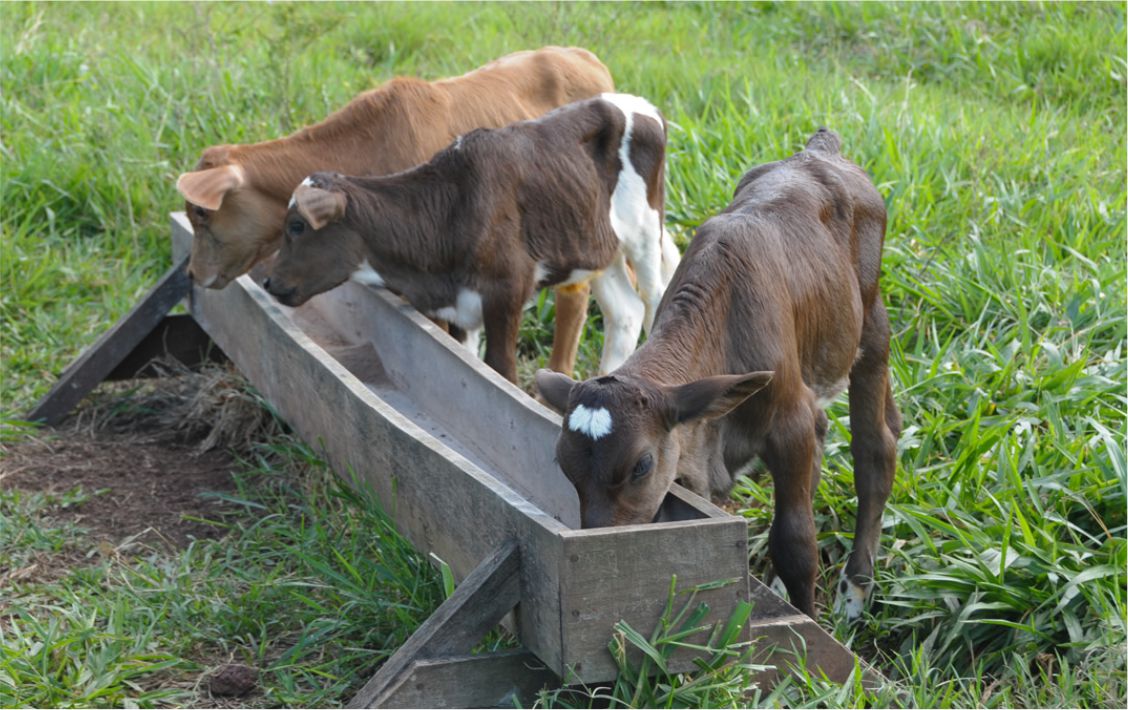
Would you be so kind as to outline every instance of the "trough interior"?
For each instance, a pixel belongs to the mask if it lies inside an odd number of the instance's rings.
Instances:
[[[559,425],[552,414],[497,375],[462,346],[391,294],[348,282],[288,312],[296,325],[381,399],[432,436],[485,471],[513,488],[535,505],[570,528],[580,529],[579,504],[574,488],[555,464],[554,449]],[[709,517],[697,504],[671,493],[665,500],[656,520],[663,523]],[[265,275],[261,265],[250,274],[257,285]]]

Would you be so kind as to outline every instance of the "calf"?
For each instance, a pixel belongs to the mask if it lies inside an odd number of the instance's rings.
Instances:
[[[278,249],[282,238],[279,231],[290,196],[303,177],[318,170],[337,170],[352,174],[385,175],[423,163],[459,135],[480,127],[495,127],[541,115],[558,106],[613,90],[613,83],[607,68],[589,51],[577,48],[550,47],[508,55],[463,76],[431,82],[410,78],[395,78],[383,86],[364,93],[326,119],[281,139],[247,145],[221,145],[205,150],[195,170],[181,175],[176,186],[187,201],[187,214],[195,232],[189,269],[190,276],[203,287],[220,288]],[[556,289],[557,322],[550,368],[570,373],[586,313],[588,292],[585,286],[567,286]]]
[[[286,218],[284,243],[265,287],[286,305],[296,305],[349,279],[394,288],[424,313],[446,319],[467,330],[484,326],[487,342],[485,362],[513,382],[516,378],[515,349],[523,305],[539,287],[590,282],[605,321],[605,344],[601,368],[611,370],[635,349],[641,328],[650,326],[656,306],[680,256],[662,227],[665,125],[657,110],[645,100],[630,95],[606,94],[599,98],[575,103],[537,119],[467,134],[423,166],[391,176],[363,178],[317,173],[296,189]],[[641,300],[632,287],[626,259],[635,269]]]
[[[700,227],[664,295],[650,339],[613,374],[580,383],[543,369],[535,377],[543,397],[565,417],[557,448],[558,463],[579,491],[583,527],[641,523],[653,520],[671,484],[678,481],[695,492],[721,500],[728,496],[736,477],[759,455],[773,476],[776,507],[768,543],[774,566],[796,608],[813,617],[817,551],[812,505],[828,423],[824,409],[848,384],[852,446],[859,503],[855,547],[844,570],[838,597],[850,619],[860,615],[871,581],[884,506],[893,481],[900,416],[892,399],[888,369],[890,331],[878,284],[886,218],[884,202],[862,170],[841,156],[836,134],[821,128],[795,157],[751,169],[739,182],[732,205]]]

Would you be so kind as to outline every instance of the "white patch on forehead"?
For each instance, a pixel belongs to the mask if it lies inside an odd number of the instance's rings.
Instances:
[[[364,285],[376,287],[383,287],[385,282],[382,276],[372,268],[366,258],[361,263],[357,269],[353,271],[349,278],[353,281]]]
[[[458,135],[456,138],[453,146],[453,150],[460,150],[462,145],[463,137],[462,135]]]
[[[571,430],[584,434],[596,441],[611,432],[612,426],[611,413],[604,407],[589,409],[580,403],[572,412],[568,420],[568,425]]]
[[[458,291],[455,305],[441,308],[433,312],[433,316],[455,324],[465,330],[470,331],[482,327],[483,322],[482,311],[482,299],[480,294],[475,291],[463,288]]]
[[[299,186],[311,187],[315,186],[310,176],[308,176],[303,179]],[[294,208],[296,204],[296,196],[292,195],[292,196],[288,204],[288,209]]]

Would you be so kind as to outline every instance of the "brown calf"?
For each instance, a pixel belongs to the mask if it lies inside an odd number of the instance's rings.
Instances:
[[[329,170],[366,175],[386,175],[420,164],[462,134],[480,127],[495,127],[541,115],[559,106],[614,89],[608,69],[589,51],[577,48],[546,47],[539,50],[510,54],[462,76],[431,82],[410,78],[395,78],[379,88],[363,93],[327,119],[281,139],[247,145],[222,145],[206,149],[194,171],[181,175],[176,186],[187,201],[187,213],[195,231],[189,271],[194,280],[206,287],[220,288],[278,249],[287,203],[299,182],[314,171]],[[550,368],[571,372],[587,307],[588,289],[583,285],[557,288],[557,322]]]
[[[485,362],[513,382],[516,378],[515,348],[523,306],[537,288],[590,282],[604,315],[605,343],[602,368],[610,371],[634,351],[642,327],[650,328],[655,308],[680,256],[662,226],[665,125],[657,110],[642,98],[619,94],[607,94],[558,109],[539,119],[468,133],[425,165],[391,176],[366,178],[317,173],[296,189],[285,223],[286,237],[265,287],[286,305],[296,305],[349,279],[395,289],[421,311],[471,331],[484,327],[487,340]],[[633,289],[627,267],[628,258],[636,274],[639,294]]]
[[[896,441],[902,424],[892,398],[887,364],[890,330],[878,283],[886,217],[884,202],[862,170],[839,155],[839,137],[822,128],[795,157],[751,169],[739,182],[732,205],[700,227],[662,300],[650,339],[612,375],[581,382],[541,369],[536,382],[544,398],[565,416],[557,451],[558,462],[580,494],[583,527],[650,522],[675,479],[699,494],[725,499],[738,475],[758,456],[765,462],[774,480],[775,509],[769,545],[774,565],[796,607],[813,617],[817,553],[812,498],[819,479],[823,444],[828,425],[824,407],[849,385],[850,420],[859,506],[854,549],[843,572],[839,598],[849,618],[860,616],[870,584],[884,506],[894,479]]]

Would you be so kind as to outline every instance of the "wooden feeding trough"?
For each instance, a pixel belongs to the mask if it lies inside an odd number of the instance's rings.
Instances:
[[[613,681],[617,668],[607,646],[620,619],[646,635],[658,624],[674,574],[680,589],[727,579],[733,582],[698,593],[714,621],[723,622],[742,600],[754,605],[747,633],[759,641],[756,662],[786,667],[801,658],[816,671],[841,682],[855,669],[857,660],[846,648],[748,574],[747,523],[676,485],[666,499],[659,524],[580,530],[577,494],[552,459],[561,419],[494,372],[394,294],[348,282],[294,310],[280,305],[257,285],[260,276],[251,273],[219,291],[192,288],[188,294],[189,314],[304,440],[321,453],[339,475],[373,491],[400,532],[422,553],[432,553],[447,563],[460,583],[455,592],[353,699],[352,706],[491,706],[527,696],[545,684]],[[482,635],[503,620],[521,642],[522,649],[478,655],[469,652]],[[191,227],[181,212],[172,218],[175,263],[181,264],[191,245]],[[683,651],[670,661],[672,671],[692,670],[692,655]],[[163,283],[165,311],[179,277],[171,271]],[[66,388],[67,370],[57,388],[73,399],[75,388]],[[760,679],[770,683],[777,670]]]

